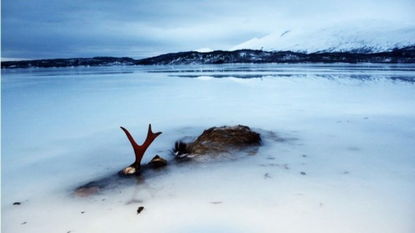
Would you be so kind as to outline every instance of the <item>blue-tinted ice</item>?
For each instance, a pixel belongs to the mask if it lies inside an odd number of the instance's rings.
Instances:
[[[415,65],[351,64],[294,64],[238,64],[234,65],[180,66],[148,66],[92,67],[15,70],[2,70],[2,232],[230,232],[395,232],[414,232],[415,211]],[[139,142],[145,138],[147,123],[152,123],[154,130],[163,132],[146,153],[143,161],[149,161],[155,153],[170,158],[174,141],[185,136],[197,136],[206,128],[213,126],[244,124],[256,129],[272,131],[287,141],[273,140],[272,135],[265,135],[265,142],[256,155],[233,160],[170,166],[164,172],[152,174],[151,178],[139,180],[88,198],[79,198],[71,195],[74,188],[84,183],[114,173],[133,162],[133,152],[119,126],[128,127]],[[146,206],[142,213],[136,214],[137,206]],[[22,202],[18,206],[12,202]]]

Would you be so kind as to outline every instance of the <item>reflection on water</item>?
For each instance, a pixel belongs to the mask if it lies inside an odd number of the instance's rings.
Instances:
[[[156,66],[114,66],[92,67],[54,68],[39,68],[23,69],[1,70],[4,75],[16,73],[31,73],[32,76],[48,76],[52,77],[57,76],[90,75],[118,75],[136,73],[161,74],[166,74],[170,77],[193,78],[197,78],[203,76],[208,76],[214,78],[225,78],[229,77],[250,79],[248,78],[276,77],[290,77],[299,78],[313,75],[317,77],[332,79],[335,78],[348,78],[365,80],[388,79],[414,83],[415,79],[414,76],[415,68],[415,64],[225,64],[221,65],[196,65]]]

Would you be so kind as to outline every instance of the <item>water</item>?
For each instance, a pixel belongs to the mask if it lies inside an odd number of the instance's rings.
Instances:
[[[276,232],[414,232],[415,206],[415,85],[415,65],[375,65],[371,64],[349,65],[311,65],[245,64],[236,65],[113,67],[93,67],[11,70],[2,70],[2,232]],[[174,141],[185,136],[196,136],[211,126],[243,124],[263,133],[264,143],[256,156],[243,157],[235,161],[219,161],[179,165],[171,163],[165,171],[151,174],[136,185],[120,186],[89,198],[81,198],[71,195],[74,188],[92,180],[111,175],[133,162],[132,150],[119,125],[128,128],[140,143],[144,138],[148,123],[152,123],[154,131],[163,131],[144,156],[144,163],[157,153],[170,160]],[[266,131],[273,131],[285,141],[275,141]],[[135,214],[139,205],[146,207],[140,215]],[[18,207],[12,202],[23,202]]]

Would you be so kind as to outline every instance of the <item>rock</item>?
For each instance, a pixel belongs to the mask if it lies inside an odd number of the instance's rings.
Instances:
[[[131,166],[127,167],[122,170],[122,172],[124,175],[129,175],[136,174],[136,168]]]
[[[167,160],[166,160],[158,155],[156,155],[148,164],[151,168],[155,169],[163,167],[167,165]]]
[[[180,141],[176,142],[174,150],[176,158],[180,159],[188,157],[192,157],[196,156],[209,154],[212,155],[216,155],[224,153],[230,153],[235,150],[240,151],[252,147],[258,147],[261,143],[261,139],[260,134],[253,131],[248,127],[241,125],[231,126],[213,127],[206,130],[193,142],[187,143]]]
[[[144,209],[144,208],[145,207],[142,206],[138,207],[137,211],[137,215],[141,213]]]

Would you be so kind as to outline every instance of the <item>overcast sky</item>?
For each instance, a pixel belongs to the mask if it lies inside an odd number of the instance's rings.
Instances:
[[[311,1],[299,0],[245,0],[185,0],[179,1],[155,0],[2,0],[2,43],[2,58],[55,58],[103,56],[128,56],[137,58],[172,52],[203,48],[220,49],[228,49],[251,38],[263,36],[274,31],[294,27],[305,27],[320,26],[353,20],[386,20],[404,24],[415,21],[415,0],[353,0],[343,1],[315,0]]]

